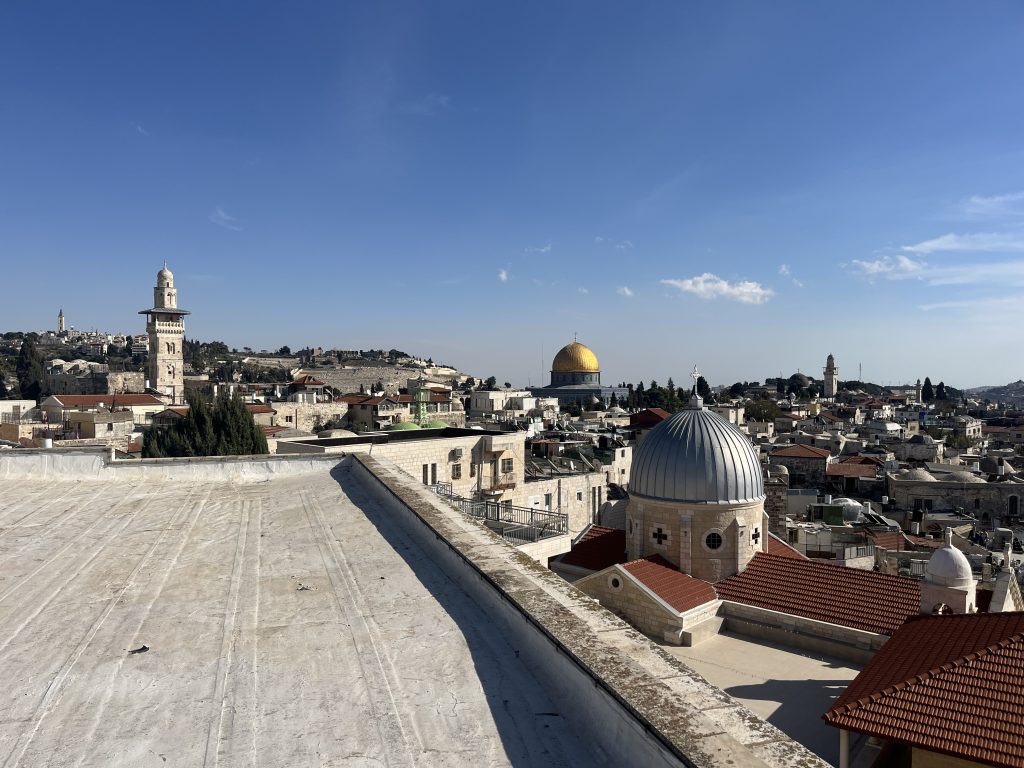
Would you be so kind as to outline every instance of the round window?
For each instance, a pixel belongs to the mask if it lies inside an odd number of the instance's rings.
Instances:
[[[610,584],[613,589],[619,589],[621,586],[621,582],[617,577],[613,577],[610,581]]]
[[[721,534],[717,532],[709,532],[705,539],[705,544],[708,549],[716,550],[722,546],[723,540]]]

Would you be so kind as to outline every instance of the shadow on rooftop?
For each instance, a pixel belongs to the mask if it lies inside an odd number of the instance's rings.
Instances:
[[[499,631],[490,617],[417,543],[405,530],[403,524],[384,512],[376,499],[346,463],[341,463],[330,472],[352,504],[357,506],[457,625],[474,660],[475,671],[487,700],[509,764],[525,768],[566,764],[597,765],[600,761],[577,736],[569,722],[561,715],[533,673],[519,658],[519,652]]]
[[[833,765],[837,765],[839,756],[839,731],[825,723],[821,717],[833,704],[850,683],[848,679],[831,679],[785,680],[769,679],[762,683],[733,686],[722,690],[735,698],[749,701],[760,700],[778,702],[780,706],[765,720]]]

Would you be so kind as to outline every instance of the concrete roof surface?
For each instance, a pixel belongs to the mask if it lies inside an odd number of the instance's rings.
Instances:
[[[480,608],[446,576],[350,477],[347,494],[333,475],[323,472],[245,483],[146,478],[120,484],[98,479],[6,478],[0,500],[0,668],[5,691],[0,703],[0,766],[67,765],[83,766],[506,765],[594,764],[597,758],[573,733],[536,680]]]

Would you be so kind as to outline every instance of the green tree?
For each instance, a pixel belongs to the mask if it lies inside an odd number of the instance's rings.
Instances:
[[[922,398],[924,402],[932,402],[935,398],[934,389],[929,377],[926,377],[922,389]]]
[[[744,384],[740,382],[736,382],[731,386],[729,391],[731,396],[735,398],[742,397],[745,391]]]
[[[290,347],[284,344],[276,353],[281,356],[290,356],[291,352]]]
[[[20,394],[21,398],[39,401],[43,396],[45,389],[45,384],[43,360],[34,343],[31,339],[26,339],[22,346],[16,366],[16,376],[18,380]]]
[[[696,383],[697,394],[706,402],[714,402],[714,396],[708,384],[703,376],[699,376]]]
[[[767,422],[772,422],[778,416],[780,411],[778,406],[774,401],[768,400],[756,400],[747,404],[745,408],[745,415],[748,420]]]
[[[944,382],[940,381],[935,390],[935,399],[941,401],[945,401],[949,399],[947,394],[946,387]]]
[[[268,453],[266,438],[237,393],[230,395],[223,391],[211,406],[198,392],[189,391],[187,398],[189,409],[185,416],[166,428],[153,424],[145,430],[143,444],[143,458],[194,456],[250,455]]]

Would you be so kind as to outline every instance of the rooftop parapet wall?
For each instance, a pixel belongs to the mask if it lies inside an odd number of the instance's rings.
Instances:
[[[549,696],[565,705],[561,713],[606,755],[608,764],[664,766],[815,767],[827,764],[754,715],[575,588],[471,520],[450,509],[395,466],[362,454],[348,457],[383,505],[406,523],[407,530],[432,557],[500,625],[539,679],[550,681]]]
[[[0,478],[30,475],[37,477],[109,477],[130,482],[157,479],[219,480],[231,482],[266,482],[275,476],[328,471],[339,463],[340,456],[246,456],[111,460],[109,449],[82,448],[66,450],[53,450],[49,449],[0,451]]]

